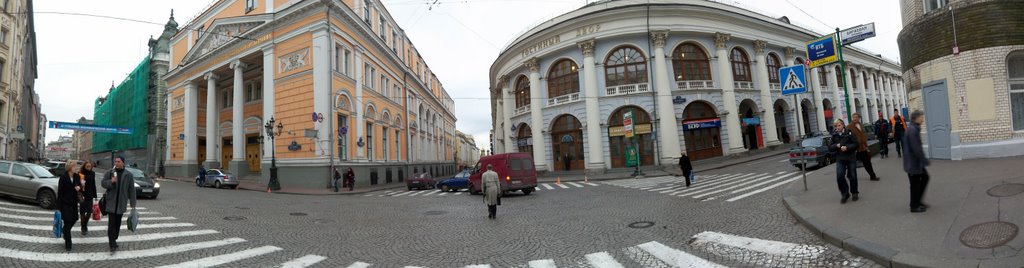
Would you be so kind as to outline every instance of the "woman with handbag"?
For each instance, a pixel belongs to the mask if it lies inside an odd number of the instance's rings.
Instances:
[[[93,213],[93,201],[97,196],[95,177],[95,173],[93,170],[93,164],[90,162],[85,162],[80,170],[79,170],[77,178],[81,187],[81,193],[84,197],[79,209],[81,221],[81,231],[83,236],[87,236],[88,232],[88,222]]]
[[[82,194],[82,187],[79,180],[75,179],[78,174],[74,172],[78,164],[74,161],[67,161],[65,167],[65,171],[61,174],[59,178],[57,200],[57,207],[61,214],[62,224],[61,234],[65,243],[65,250],[70,251],[72,248],[72,241],[71,230],[79,216],[78,210],[80,204],[84,198]]]

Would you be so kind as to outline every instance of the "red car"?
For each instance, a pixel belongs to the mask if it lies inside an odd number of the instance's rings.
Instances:
[[[492,165],[500,180],[502,192],[512,192],[521,190],[524,195],[528,195],[534,190],[537,185],[537,176],[532,156],[528,153],[507,153],[484,156],[480,159],[472,171],[469,180],[469,190],[471,194],[479,194],[481,190],[481,182],[482,176],[488,164]]]
[[[429,173],[420,173],[418,174],[413,174],[410,178],[406,180],[407,187],[410,191],[414,189],[431,189],[435,188],[436,182]]]

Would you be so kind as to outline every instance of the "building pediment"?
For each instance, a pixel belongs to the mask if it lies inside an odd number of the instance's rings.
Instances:
[[[247,35],[272,20],[271,14],[264,14],[260,15],[216,19],[209,28],[199,32],[199,39],[190,51],[184,56],[183,63],[187,64],[194,61],[227,44],[238,41],[253,41]]]

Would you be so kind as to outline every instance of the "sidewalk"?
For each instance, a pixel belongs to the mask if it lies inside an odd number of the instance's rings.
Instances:
[[[872,163],[881,181],[870,181],[864,168],[858,169],[860,201],[841,204],[835,176],[835,165],[829,165],[807,178],[809,191],[805,191],[802,181],[798,180],[790,184],[783,194],[786,206],[795,217],[814,233],[823,237],[828,242],[891,267],[1020,267],[1024,262],[1024,235],[1018,235],[1020,226],[1024,226],[1024,172],[1024,157],[956,161],[932,160],[928,170],[931,178],[923,201],[931,206],[923,213],[909,213],[909,185],[906,173],[902,170],[902,159],[895,157],[884,159],[874,157]]]
[[[403,183],[388,184],[365,187],[355,187],[354,191],[348,191],[347,188],[343,189],[339,189],[339,192],[334,192],[333,189],[323,188],[293,188],[283,187],[278,191],[272,191],[276,194],[314,195],[354,195],[365,194],[371,192],[385,190],[403,188],[407,186]],[[237,189],[263,192],[267,192],[267,183],[254,180],[243,179]],[[194,180],[181,178],[168,177],[163,180],[171,180],[189,183],[194,183]]]

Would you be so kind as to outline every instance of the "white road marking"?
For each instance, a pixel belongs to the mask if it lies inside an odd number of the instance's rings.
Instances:
[[[0,202],[0,205],[7,206],[21,207],[32,208],[39,208],[39,206],[34,205],[30,205],[20,204],[8,202]]]
[[[460,195],[464,192],[455,192],[454,195]]]
[[[478,264],[476,265],[469,265],[463,267],[465,268],[490,268],[492,267],[488,264]]]
[[[781,171],[777,173],[776,174],[776,175],[780,175],[785,173],[788,171]]]
[[[731,179],[717,183],[713,186],[709,186],[699,189],[695,189],[692,191],[685,193],[681,193],[676,196],[683,197],[700,193],[702,193],[719,189],[722,187],[728,186],[733,184],[746,182],[750,179],[758,178],[759,174],[755,174],[751,173],[746,175],[735,177]]]
[[[371,264],[357,261],[358,262],[353,263],[346,267],[347,268],[366,268],[373,264]]]
[[[265,246],[256,248],[220,255],[203,258],[177,264],[161,266],[157,268],[181,268],[190,267],[188,268],[197,267],[212,267],[236,261],[250,258],[282,250],[282,248],[271,246]]]
[[[416,190],[418,191],[411,192],[413,193],[406,195],[409,196],[415,196],[420,194],[424,192],[425,191]]]
[[[559,187],[564,188],[562,189],[567,189],[571,187],[565,186],[564,184],[560,184],[560,183],[558,184],[554,184],[557,185]]]
[[[534,268],[554,268],[558,267],[556,266],[554,261],[550,259],[547,259],[543,260],[535,260],[528,262],[529,267]]]
[[[42,210],[44,209],[36,210],[29,210],[19,209],[0,207],[0,210],[4,210],[14,212],[28,213],[37,214],[44,214],[53,215],[55,211],[56,210]],[[157,212],[143,211],[138,211],[137,213],[140,215],[146,215],[161,214]]]
[[[565,183],[573,186],[574,186],[578,188],[581,188],[585,186],[582,185],[577,183],[571,182],[567,182]]]
[[[43,217],[25,216],[9,214],[0,213],[0,218],[6,218],[24,220],[40,221],[44,221],[53,222],[53,216],[47,217]],[[139,216],[140,221],[147,221],[170,220],[176,220],[176,217],[145,217]],[[100,222],[108,221],[109,217],[101,217]],[[89,222],[95,222],[97,221],[90,218]],[[126,214],[122,219],[127,219],[128,215]]]
[[[818,258],[820,254],[824,252],[827,248],[820,246],[797,244],[759,239],[706,231],[693,236],[692,245],[703,245],[711,243],[719,244],[744,249],[765,253],[771,255],[782,257],[799,257],[803,260]]]
[[[745,185],[758,182],[761,180],[766,179],[771,177],[771,175],[764,175],[758,177],[746,180],[736,184],[734,184],[728,187],[719,189],[714,191],[708,192],[698,195],[691,196],[694,198],[699,198],[715,194],[729,190],[744,186]]]
[[[731,202],[759,193],[766,191],[771,189],[785,184],[801,178],[801,175],[798,175],[791,178],[775,184],[770,185],[764,188],[754,191],[746,193],[746,194],[734,197],[725,201]],[[815,172],[806,173],[808,176]]]
[[[623,268],[625,267],[615,260],[611,255],[606,252],[599,252],[585,255],[587,262],[592,266],[596,268]]]
[[[745,191],[776,181],[796,174],[796,172],[790,172],[792,173],[782,175],[770,180],[768,180],[743,188],[735,190],[731,192],[733,194]]]
[[[422,195],[420,196],[424,196],[431,195],[439,192],[434,190],[433,190],[429,190],[427,191]]]
[[[783,159],[777,162],[781,162],[779,163],[784,162],[788,162],[789,161],[788,157],[787,159]]]
[[[448,192],[443,192],[437,195],[441,196],[448,194],[446,193]]]
[[[52,224],[40,225],[33,225],[17,223],[10,222],[0,221],[0,227],[8,227],[32,230],[48,230],[52,232],[53,228]],[[138,229],[172,228],[177,227],[190,227],[195,225],[191,223],[161,223],[157,224],[138,224]],[[89,229],[100,231],[107,230],[107,226],[101,225],[99,226],[95,226]],[[127,230],[127,224],[123,224],[121,227],[122,230]]]
[[[587,182],[583,182],[581,183],[586,184],[592,186],[599,186],[598,184]]]
[[[326,257],[315,255],[307,255],[300,258],[282,264],[281,268],[301,268],[310,266],[326,259]]]
[[[401,196],[406,195],[412,193],[412,191],[405,191],[407,192],[398,193],[400,194],[390,195],[393,196]]]
[[[229,239],[192,243],[175,245],[171,246],[140,250],[118,251],[112,254],[108,252],[76,253],[49,253],[26,251],[4,248],[0,247],[0,257],[5,258],[24,260],[48,262],[70,262],[97,261],[129,259],[159,256],[228,245],[247,241],[241,238],[229,238]]]
[[[666,263],[675,267],[719,267],[724,268],[726,267],[718,264],[690,254],[683,251],[677,250],[653,241],[636,246],[652,255],[656,258]]]
[[[744,176],[744,172],[739,174],[729,174],[715,179],[709,180],[702,180],[693,188],[688,188],[673,192],[668,195],[676,195],[684,192],[691,191],[700,191],[708,187],[714,186],[734,179],[739,177]]]
[[[553,190],[554,188],[548,184],[544,183],[546,184],[540,184],[543,186],[548,190]]]
[[[118,240],[124,242],[146,241],[170,238],[193,236],[219,233],[218,231],[212,230],[200,230],[196,231],[190,231],[163,233],[145,234],[134,235],[123,233]],[[0,232],[0,239],[24,242],[32,243],[53,244],[62,244],[64,240],[46,236],[30,236],[8,233],[4,233]],[[100,237],[81,237],[77,236],[72,240],[76,244],[94,244],[109,243],[108,239],[105,235]]]

